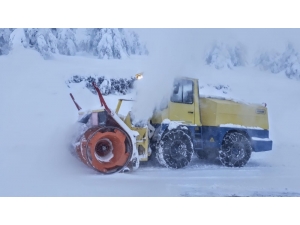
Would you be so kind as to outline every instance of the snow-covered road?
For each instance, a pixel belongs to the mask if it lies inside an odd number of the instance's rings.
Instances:
[[[98,98],[87,90],[75,85],[68,89],[64,81],[73,74],[86,74],[95,72],[109,76],[129,77],[136,73],[141,65],[140,60],[128,60],[110,61],[79,57],[67,57],[59,56],[56,60],[45,61],[35,52],[31,50],[24,50],[13,54],[0,57],[0,103],[1,107],[0,128],[1,147],[0,152],[0,196],[300,196],[300,175],[299,171],[300,145],[300,140],[298,135],[300,108],[296,101],[300,94],[300,82],[287,79],[283,74],[275,75],[249,68],[243,68],[230,71],[217,71],[211,68],[205,68],[188,74],[199,78],[201,84],[229,85],[230,89],[228,96],[251,102],[267,102],[270,116],[270,138],[274,141],[273,151],[261,153],[254,153],[248,164],[242,168],[226,168],[215,162],[208,162],[194,158],[190,165],[183,169],[175,170],[154,166],[150,163],[142,164],[138,170],[132,173],[118,174],[107,176],[100,175],[86,166],[70,153],[69,146],[77,116],[76,109],[68,94],[72,92],[80,105],[87,105],[98,108],[99,102]],[[145,76],[156,78],[158,92],[160,83],[164,85],[172,78],[156,76],[146,71]],[[115,108],[119,95],[106,96],[109,107]],[[203,88],[203,94],[210,94],[210,88]],[[131,98],[135,96],[134,92],[124,97]]]

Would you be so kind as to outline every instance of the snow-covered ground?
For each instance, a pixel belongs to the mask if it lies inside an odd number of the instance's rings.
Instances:
[[[300,92],[300,82],[288,79],[284,74],[273,74],[249,67],[230,70],[219,70],[206,66],[187,66],[177,71],[178,67],[163,67],[163,62],[156,63],[148,57],[138,57],[120,60],[102,60],[77,56],[71,57],[58,55],[52,60],[45,60],[34,50],[16,49],[8,55],[0,57],[0,103],[1,107],[0,126],[0,182],[0,196],[300,196],[300,176],[299,172],[300,140],[298,135],[300,108],[299,100]],[[144,78],[129,95],[110,95],[105,97],[110,108],[115,109],[118,98],[137,99],[136,108],[144,108],[138,113],[146,115],[156,102],[155,101],[167,88],[173,77],[179,75],[197,77],[201,84],[200,94],[209,95],[221,95],[247,102],[266,103],[269,111],[270,137],[273,141],[273,150],[269,152],[253,153],[249,162],[244,168],[227,168],[215,163],[194,158],[190,165],[183,169],[175,170],[154,166],[150,163],[141,164],[136,172],[103,176],[90,169],[71,154],[69,146],[76,127],[77,111],[69,95],[71,91],[79,105],[86,109],[100,107],[99,98],[80,84],[71,84],[69,89],[65,82],[72,75],[100,74],[110,77],[129,77],[139,72],[144,72]],[[213,85],[228,85],[230,90],[226,94],[211,87]],[[123,113],[130,108],[129,104]]]

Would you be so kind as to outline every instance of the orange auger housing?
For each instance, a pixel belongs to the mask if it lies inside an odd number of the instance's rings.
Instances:
[[[121,130],[117,128],[111,128],[111,132],[107,129],[103,129],[102,130],[100,126],[98,129],[94,128],[91,128],[84,132],[84,133],[80,139],[79,143],[76,147],[76,152],[80,159],[86,164],[92,167],[98,171],[104,173],[111,173],[119,171],[128,163],[131,156],[132,151],[130,147],[126,143],[126,134]]]
[[[77,155],[86,165],[90,166],[97,171],[104,174],[109,174],[122,171],[134,169],[138,167],[139,162],[137,158],[137,151],[135,145],[135,136],[122,120],[108,108],[102,95],[96,85],[93,84],[99,96],[101,105],[104,106],[104,110],[98,110],[86,113],[82,115],[79,121],[82,126],[82,130],[76,142],[75,147]],[[75,102],[74,98],[71,99]]]

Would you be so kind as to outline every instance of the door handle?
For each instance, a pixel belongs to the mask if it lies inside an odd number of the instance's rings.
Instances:
[[[187,112],[193,114],[195,112],[191,111],[189,111]]]

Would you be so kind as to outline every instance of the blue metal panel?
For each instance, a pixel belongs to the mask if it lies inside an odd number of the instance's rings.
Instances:
[[[251,142],[252,147],[254,152],[268,151],[272,149],[272,142],[271,140],[267,141],[261,140],[252,140],[251,137],[264,138],[269,138],[269,131],[267,130],[250,129],[230,127],[207,126],[202,126],[202,131],[203,149],[216,149],[220,148],[223,139],[226,133],[230,131],[235,131],[243,133],[247,136]],[[191,137],[194,143],[196,143],[195,140],[195,130],[196,126],[189,126],[185,125],[189,130],[191,133]],[[168,126],[168,124],[161,124],[161,129],[158,133],[162,134]],[[155,124],[156,129],[160,124]],[[201,127],[197,128],[201,129]]]
[[[249,136],[252,137],[267,138],[269,138],[269,130],[265,130],[249,129],[236,129],[239,130],[246,130]]]
[[[267,151],[272,149],[272,140],[268,141],[252,140],[251,137],[264,138],[269,138],[269,132],[268,130],[248,129],[241,128],[221,127],[215,127],[203,126],[203,132],[204,148],[219,148],[226,133],[230,131],[237,131],[243,133],[248,136],[252,146],[253,150],[253,151],[258,152],[263,151]],[[212,137],[214,141],[213,143],[212,141]]]
[[[257,152],[268,151],[272,150],[272,142],[271,140],[267,141],[252,140],[251,144],[252,142],[253,151]]]

